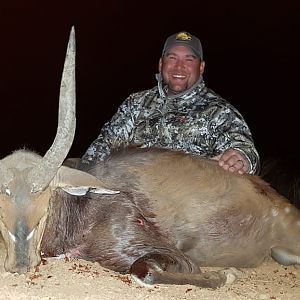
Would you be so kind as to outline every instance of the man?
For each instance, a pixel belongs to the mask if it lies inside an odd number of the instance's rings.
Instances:
[[[165,43],[159,63],[159,73],[156,77],[159,84],[151,89],[132,94],[124,101],[110,121],[105,124],[96,140],[90,145],[82,159],[82,163],[94,162],[102,160],[110,154],[111,150],[133,144],[139,145],[143,147],[160,147],[178,150],[218,160],[220,166],[229,171],[241,173],[259,173],[259,156],[254,145],[251,133],[245,121],[236,108],[213,91],[206,87],[203,78],[205,64],[200,40],[187,32],[180,32],[170,36]]]

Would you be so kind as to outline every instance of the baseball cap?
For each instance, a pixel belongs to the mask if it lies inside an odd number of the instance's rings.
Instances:
[[[191,48],[195,54],[197,56],[203,60],[203,52],[201,43],[199,39],[191,34],[185,31],[181,31],[181,32],[176,33],[168,37],[164,45],[163,52],[162,50],[162,55],[164,55],[167,50],[176,45],[183,45],[187,46]]]

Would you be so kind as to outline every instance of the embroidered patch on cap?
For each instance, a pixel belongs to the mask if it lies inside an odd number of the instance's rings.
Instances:
[[[193,51],[197,57],[201,58],[202,61],[203,57],[203,53],[201,43],[199,39],[191,34],[185,31],[181,31],[179,32],[174,34],[168,37],[164,45],[163,51],[162,52],[162,56],[164,56],[166,52],[167,51],[172,47],[176,45],[181,45],[190,47]]]
[[[186,32],[181,32],[176,35],[176,40],[180,40],[185,41],[193,39],[191,38],[193,37]]]

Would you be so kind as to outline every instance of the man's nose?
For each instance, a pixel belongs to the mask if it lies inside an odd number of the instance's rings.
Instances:
[[[180,69],[184,68],[184,62],[181,60],[177,60],[175,66],[176,68]]]

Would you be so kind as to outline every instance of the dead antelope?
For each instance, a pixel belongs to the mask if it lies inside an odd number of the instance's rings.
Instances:
[[[103,266],[119,272],[130,273],[139,283],[152,285],[157,283],[192,284],[203,287],[218,287],[239,275],[234,269],[227,269],[216,272],[201,273],[200,266],[241,267],[256,267],[270,255],[281,264],[298,264],[300,252],[300,212],[255,175],[239,175],[224,171],[213,161],[169,150],[132,148],[116,151],[107,160],[96,165],[79,166],[81,170],[70,168],[62,164],[73,142],[75,127],[75,37],[72,29],[68,47],[61,85],[58,128],[54,142],[44,157],[27,151],[18,151],[0,161],[0,182],[1,186],[0,203],[0,225],[7,251],[5,265],[6,271],[23,273],[40,263],[41,251],[47,256],[56,256],[67,253],[77,257],[98,262]]]

